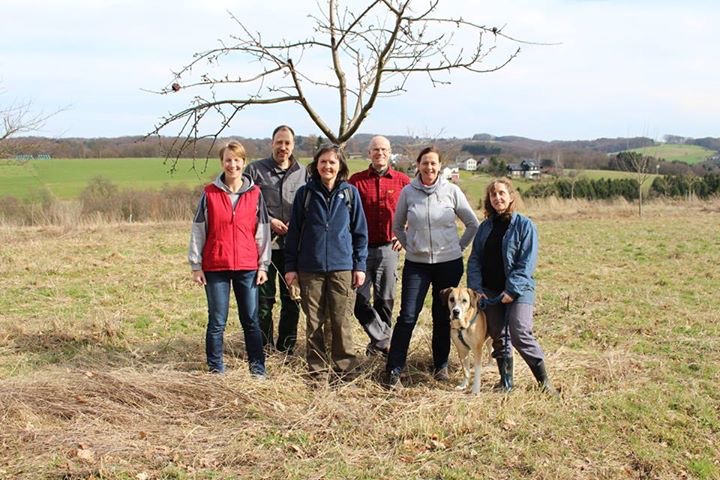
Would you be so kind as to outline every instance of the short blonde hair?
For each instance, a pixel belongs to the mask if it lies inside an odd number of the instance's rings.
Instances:
[[[240,142],[234,141],[230,141],[219,150],[219,157],[221,161],[223,160],[225,151],[229,150],[235,154],[238,157],[246,161],[246,152],[244,146]]]

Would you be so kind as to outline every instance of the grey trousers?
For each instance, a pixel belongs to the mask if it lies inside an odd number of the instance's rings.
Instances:
[[[399,253],[392,250],[392,246],[389,244],[384,246],[368,248],[368,253],[365,282],[356,292],[356,299],[354,309],[354,314],[370,339],[370,343],[380,349],[385,350],[389,349],[391,334],[391,321],[397,281],[397,266],[399,259]]]
[[[493,358],[509,358],[512,354],[512,347],[514,347],[529,366],[534,367],[544,360],[544,353],[532,331],[533,325],[533,314],[534,306],[530,304],[513,302],[509,304],[500,304],[488,306],[485,310],[488,326],[488,333],[493,340]]]

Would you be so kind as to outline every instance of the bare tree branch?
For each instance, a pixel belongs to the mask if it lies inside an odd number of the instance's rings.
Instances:
[[[33,132],[39,130],[46,122],[51,117],[58,112],[49,114],[37,113],[33,112],[33,105],[31,101],[24,101],[0,107],[0,142],[20,134]]]
[[[13,137],[24,134],[38,131],[46,124],[47,120],[65,109],[63,108],[48,114],[41,111],[37,112],[33,106],[33,102],[29,100],[23,101],[16,101],[7,105],[0,104],[0,156],[5,154],[3,143],[7,140]],[[0,90],[0,95],[6,92],[4,90]]]
[[[158,134],[173,125],[181,127],[178,139],[171,147],[172,154],[178,156],[202,138],[217,138],[237,114],[248,107],[296,102],[330,141],[342,145],[356,133],[379,98],[404,94],[410,78],[419,73],[425,74],[433,86],[448,85],[451,72],[490,73],[505,67],[519,55],[521,49],[513,47],[504,53],[497,49],[499,43],[547,45],[519,40],[505,33],[505,27],[490,27],[461,18],[444,18],[436,14],[441,0],[373,0],[360,7],[342,0],[318,0],[319,13],[309,16],[314,25],[311,31],[295,40],[286,39],[266,41],[261,33],[252,31],[237,17],[230,15],[239,28],[238,34],[231,36],[232,44],[196,53],[191,61],[176,72],[170,82],[156,93],[169,94],[185,89],[210,90],[211,99],[196,95],[188,108],[161,119],[150,135]],[[327,97],[328,89],[337,95],[337,124],[331,127],[318,109],[320,95]],[[213,127],[213,132],[204,134],[204,122],[219,121],[220,128]],[[222,99],[228,88],[232,88],[234,100]],[[326,59],[325,68],[316,65],[319,55]],[[195,71],[201,68],[206,70],[198,75]],[[492,42],[485,45],[487,35]]]

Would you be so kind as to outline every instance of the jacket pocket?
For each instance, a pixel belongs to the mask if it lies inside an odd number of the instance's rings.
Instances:
[[[459,243],[459,238],[457,234],[456,230],[448,229],[443,229],[440,233],[438,242],[437,247],[439,251],[448,251],[460,248]]]

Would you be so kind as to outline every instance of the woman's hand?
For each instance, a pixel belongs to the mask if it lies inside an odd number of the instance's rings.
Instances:
[[[502,295],[501,303],[506,304],[512,303],[514,300],[507,292],[503,292]]]
[[[272,232],[279,235],[283,235],[287,234],[288,230],[288,225],[278,219],[274,218],[270,220],[270,225]]]
[[[393,238],[391,242],[391,246],[392,250],[397,252],[401,250],[402,249],[402,245],[398,239],[397,238]]]
[[[256,285],[260,285],[264,284],[267,280],[267,272],[262,270],[258,270],[257,272],[256,279]]]
[[[293,271],[290,271],[285,273],[284,277],[286,285],[291,285],[298,277],[297,272]]]
[[[353,283],[352,287],[356,289],[363,285],[365,281],[366,276],[365,272],[361,271],[353,271],[352,278]]]
[[[191,272],[191,274],[193,283],[196,283],[200,285],[205,286],[207,283],[204,273],[202,270],[195,270]]]

